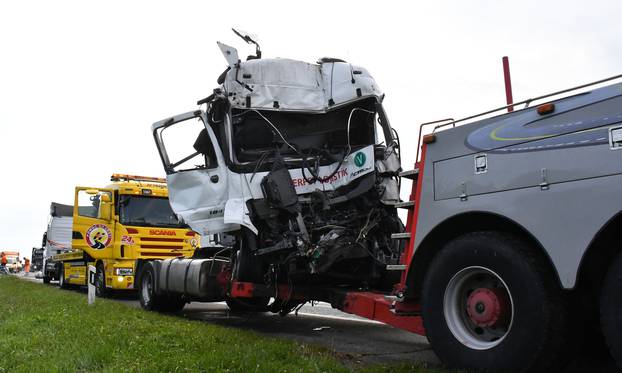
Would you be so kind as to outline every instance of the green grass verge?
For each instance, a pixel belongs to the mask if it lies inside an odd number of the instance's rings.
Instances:
[[[117,302],[98,299],[94,305],[89,306],[85,294],[53,288],[7,276],[0,276],[0,371],[36,372],[103,371],[164,371],[168,372],[189,371],[247,372],[342,372],[350,370],[326,349],[279,339],[260,336],[254,333],[140,310]],[[429,372],[426,368],[410,366],[403,370],[399,367],[369,367],[364,371],[412,371]]]

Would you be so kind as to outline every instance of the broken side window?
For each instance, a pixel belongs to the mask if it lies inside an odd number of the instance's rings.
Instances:
[[[164,146],[170,162],[169,167],[175,172],[198,169],[209,169],[218,167],[216,156],[213,145],[201,118],[192,118],[190,119],[176,123],[162,130],[161,134]]]

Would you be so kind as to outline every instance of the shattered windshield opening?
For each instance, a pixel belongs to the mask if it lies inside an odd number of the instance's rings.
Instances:
[[[376,116],[375,99],[365,99],[355,103],[338,108],[325,113],[307,113],[278,111],[234,109],[232,122],[233,154],[239,163],[256,163],[261,160],[259,170],[266,169],[278,154],[287,158],[307,158],[322,165],[338,162],[350,153],[365,146],[375,144],[376,140],[375,128]]]
[[[126,225],[156,227],[183,228],[187,226],[181,222],[171,208],[169,202],[168,198],[149,197],[139,196],[121,195],[119,204],[120,208],[120,223]]]

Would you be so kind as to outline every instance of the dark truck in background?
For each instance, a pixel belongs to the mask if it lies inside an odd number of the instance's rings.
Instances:
[[[43,266],[44,250],[43,248],[32,248],[31,257],[31,272],[37,272],[42,271]]]

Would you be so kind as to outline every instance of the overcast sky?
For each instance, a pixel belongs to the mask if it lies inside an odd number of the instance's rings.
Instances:
[[[225,2],[35,1],[22,0],[0,2],[0,157],[2,164],[0,191],[0,249],[16,249],[29,256],[32,246],[39,246],[47,222],[50,202],[72,203],[75,185],[105,186],[113,172],[160,176],[164,175],[150,131],[151,122],[196,108],[196,101],[210,94],[226,64],[215,43],[221,41],[237,47],[243,57],[254,51],[229,31],[233,26],[258,34],[265,57],[286,57],[312,62],[323,56],[337,57],[368,68],[386,94],[385,104],[392,124],[398,131],[404,145],[403,166],[408,169],[414,161],[418,123],[448,117],[458,118],[505,104],[501,59],[504,54],[510,57],[515,101],[622,73],[622,1],[335,1],[247,1]]]

